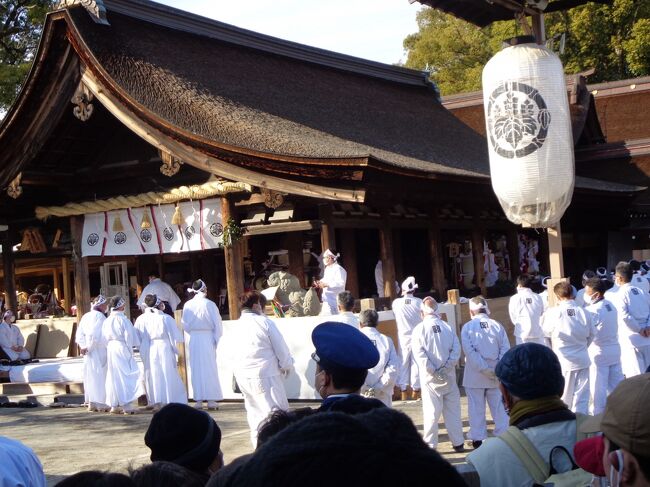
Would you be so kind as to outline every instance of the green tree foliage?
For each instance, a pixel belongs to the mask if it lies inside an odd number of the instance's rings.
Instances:
[[[552,40],[552,48],[558,52],[561,38],[564,37],[564,52],[560,54],[567,74],[576,73],[593,68],[597,71],[590,78],[591,82],[608,81],[650,75],[650,0],[614,0],[611,6],[590,3],[566,12],[555,12],[545,16],[547,37]],[[523,34],[521,26],[514,21],[497,22],[482,29],[444,13],[427,7],[419,11],[417,16],[418,32],[410,35],[403,42],[408,55],[406,65],[413,68],[429,70],[443,95],[480,90],[482,69],[489,59],[502,48],[502,40]]]
[[[44,19],[46,12],[53,6],[54,0],[0,0],[0,112],[5,111],[11,104],[15,98],[25,77],[29,70],[40,36]]]

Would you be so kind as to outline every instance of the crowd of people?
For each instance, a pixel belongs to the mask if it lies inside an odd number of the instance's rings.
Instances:
[[[417,283],[411,275],[402,284],[402,296],[392,303],[398,331],[399,355],[392,340],[377,331],[378,313],[364,309],[357,318],[351,313],[354,300],[348,291],[339,292],[329,304],[332,315],[312,330],[314,371],[313,386],[323,400],[319,408],[290,410],[283,379],[292,372],[295,360],[274,322],[264,314],[266,299],[255,290],[241,297],[242,313],[232,339],[237,358],[234,367],[236,385],[243,395],[254,452],[224,465],[219,425],[200,407],[216,408],[221,397],[217,378],[215,349],[222,333],[219,310],[206,296],[206,285],[198,279],[189,290],[196,296],[183,307],[182,324],[189,337],[190,380],[196,407],[190,408],[176,368],[176,344],[183,339],[173,319],[165,314],[162,300],[150,293],[142,301],[146,309],[133,326],[124,315],[122,298],[97,298],[80,323],[79,344],[86,359],[86,377],[95,384],[85,388],[89,409],[130,413],[141,386],[155,411],[145,437],[153,463],[125,475],[82,471],[58,485],[329,485],[335,481],[362,485],[395,483],[399,485],[466,485],[460,474],[438,454],[438,421],[442,415],[454,451],[463,452],[471,444],[467,461],[485,486],[526,486],[561,482],[565,485],[650,485],[650,416],[646,412],[650,392],[650,324],[650,296],[645,288],[631,284],[646,278],[629,263],[618,263],[613,281],[586,271],[580,295],[568,282],[557,282],[550,290],[554,303],[532,291],[530,276],[522,275],[508,308],[516,343],[512,349],[503,325],[490,317],[488,301],[480,295],[469,300],[470,320],[461,327],[460,336],[443,318],[433,297],[415,298]],[[390,408],[395,387],[403,398],[422,399],[423,435],[407,416]],[[469,432],[464,437],[457,366],[464,353],[463,387],[468,398]],[[133,346],[139,346],[144,366],[144,380],[133,360]],[[487,437],[486,404],[494,422],[493,437]]]

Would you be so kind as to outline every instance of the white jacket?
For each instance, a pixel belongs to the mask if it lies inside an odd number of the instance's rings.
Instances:
[[[392,303],[392,308],[395,318],[401,347],[409,343],[413,329],[422,321],[421,310],[422,300],[410,294],[404,296],[396,299]]]
[[[466,359],[462,386],[470,388],[495,388],[499,385],[496,377],[490,377],[483,372],[489,370],[493,372],[498,362],[510,347],[506,332],[502,325],[496,321],[489,318],[487,314],[482,313],[477,315],[463,326],[461,333],[462,348],[465,354]]]
[[[546,336],[551,338],[552,347],[559,359],[563,371],[573,371],[590,367],[590,358],[587,350],[589,345],[596,335],[595,320],[592,314],[576,304],[574,300],[563,300],[556,306],[547,310],[544,316],[543,328]]]
[[[614,290],[614,288],[605,294],[605,298],[611,301],[617,309],[618,314],[619,334],[620,344],[639,348],[650,346],[650,337],[644,337],[638,333],[642,329],[650,325],[650,304],[647,294],[637,287],[633,286],[629,283],[625,283]]]
[[[361,328],[361,332],[371,340],[378,350],[380,357],[379,361],[376,366],[369,370],[364,385],[368,388],[387,390],[392,396],[392,390],[396,381],[400,366],[400,361],[391,338],[381,333],[375,328],[367,326]]]
[[[612,303],[605,299],[603,299],[586,307],[587,311],[593,313],[596,334],[588,349],[588,352],[592,363],[598,366],[608,366],[620,363],[621,359],[621,350],[618,338],[618,317],[616,309]]]
[[[424,320],[416,326],[412,333],[411,340],[412,351],[420,372],[421,378],[424,378],[423,374],[426,372],[429,376],[433,376],[437,371],[444,372],[448,372],[454,369],[459,359],[461,349],[459,341],[455,333],[447,323],[438,317],[430,316],[426,316]]]
[[[522,339],[542,338],[544,336],[540,322],[541,317],[544,312],[544,303],[541,297],[528,288],[518,288],[516,294],[510,298],[509,305],[509,314],[511,321],[515,327],[514,332],[515,337]]]

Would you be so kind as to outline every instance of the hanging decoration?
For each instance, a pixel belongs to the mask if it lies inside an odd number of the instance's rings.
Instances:
[[[493,189],[508,219],[514,223],[534,227],[548,227],[558,223],[571,201],[575,176],[572,130],[565,79],[561,61],[552,51],[536,44],[530,43],[508,47],[498,53],[488,62],[483,71],[483,82],[484,104],[492,184]]]
[[[243,237],[247,230],[247,229],[240,226],[234,219],[230,218],[227,222],[223,229],[223,242],[225,247],[231,247],[239,241]]]
[[[143,213],[140,226],[141,229],[150,229],[151,227],[151,221],[149,215],[149,211],[147,207]]]

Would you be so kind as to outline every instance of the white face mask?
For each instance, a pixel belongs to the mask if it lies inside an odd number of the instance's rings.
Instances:
[[[623,454],[621,450],[616,450],[615,452],[618,460],[619,470],[615,469],[613,465],[610,465],[610,472],[608,478],[610,487],[617,487],[620,485],[624,467],[624,458]]]
[[[588,295],[585,293],[583,297],[586,305],[590,305],[594,303],[593,299],[593,295]]]

